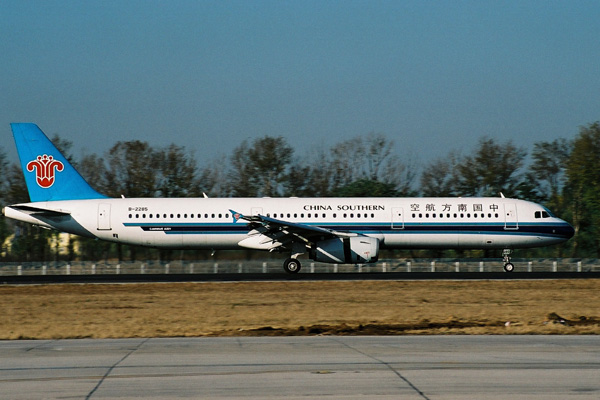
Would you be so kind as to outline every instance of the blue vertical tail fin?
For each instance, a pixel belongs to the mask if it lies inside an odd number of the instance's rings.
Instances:
[[[73,200],[106,198],[91,187],[40,129],[37,125],[30,123],[10,123],[31,201],[35,202],[59,200]]]

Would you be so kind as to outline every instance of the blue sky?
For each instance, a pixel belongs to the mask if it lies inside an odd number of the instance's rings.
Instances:
[[[14,154],[9,122],[36,122],[48,135],[58,134],[74,143],[75,149],[102,154],[118,140],[145,140],[158,147],[174,143],[194,151],[200,165],[230,153],[241,141],[266,135],[284,136],[300,155],[369,132],[383,133],[395,141],[397,153],[420,163],[443,157],[451,150],[470,150],[482,135],[530,148],[534,142],[575,137],[579,127],[600,119],[600,40],[598,34],[600,1],[100,1],[0,1],[3,22],[0,26],[0,129],[5,139],[1,145],[8,154]]]

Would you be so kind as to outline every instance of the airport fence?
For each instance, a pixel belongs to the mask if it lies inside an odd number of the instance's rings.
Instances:
[[[13,262],[0,264],[0,276],[75,275],[126,274],[130,275],[159,274],[213,274],[226,273],[230,274],[259,273],[271,274],[283,272],[282,260],[220,261],[175,261],[165,262],[149,260],[145,261],[121,262],[94,262],[90,261],[72,262]],[[503,272],[503,262],[496,260],[403,259],[393,260],[389,259],[373,264],[328,264],[302,260],[302,269],[300,273],[347,273],[432,272]],[[516,272],[600,272],[600,259],[541,259],[520,261],[513,259]]]

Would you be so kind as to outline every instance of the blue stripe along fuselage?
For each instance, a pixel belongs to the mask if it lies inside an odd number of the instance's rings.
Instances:
[[[497,235],[509,234],[514,235],[531,235],[561,238],[570,238],[573,234],[573,229],[568,223],[535,223],[521,222],[515,227],[508,227],[503,223],[406,223],[400,228],[392,228],[390,223],[373,223],[369,224],[349,223],[323,224],[306,224],[343,232],[353,232],[366,235],[373,234],[470,234],[474,233]],[[155,231],[167,234],[246,234],[252,229],[247,226],[235,223],[123,223],[128,227],[139,227],[146,232]]]

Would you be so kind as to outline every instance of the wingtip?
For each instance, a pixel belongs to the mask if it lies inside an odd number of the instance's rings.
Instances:
[[[236,222],[244,216],[242,214],[235,211],[231,209],[229,211],[231,212],[233,219],[234,224]]]

